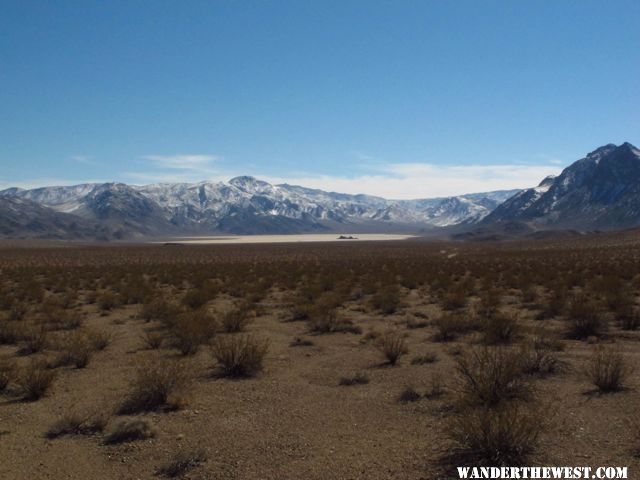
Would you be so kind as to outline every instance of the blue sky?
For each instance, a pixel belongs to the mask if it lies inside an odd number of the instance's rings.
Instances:
[[[225,179],[241,174],[346,192],[362,192],[396,198],[416,198],[532,185],[604,143],[640,142],[640,1],[446,1],[314,0],[172,1],[6,0],[0,4],[0,186],[80,183],[84,181],[123,181],[133,183]]]

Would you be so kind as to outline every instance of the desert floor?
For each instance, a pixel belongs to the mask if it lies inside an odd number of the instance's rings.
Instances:
[[[183,474],[184,479],[445,479],[448,454],[459,445],[450,437],[451,421],[465,414],[458,406],[461,395],[457,359],[473,349],[498,348],[517,351],[542,327],[560,346],[552,352],[563,367],[544,375],[527,375],[532,397],[543,428],[526,463],[534,465],[628,466],[632,478],[640,478],[639,367],[627,375],[622,391],[599,393],[583,372],[599,347],[623,352],[627,365],[640,365],[640,330],[620,328],[614,304],[608,311],[606,279],[618,276],[636,302],[640,285],[640,247],[632,240],[607,237],[607,241],[537,242],[502,245],[476,245],[391,242],[330,245],[138,246],[0,249],[0,271],[3,331],[15,332],[0,342],[0,357],[15,371],[0,399],[0,479],[152,479],[178,452],[202,452],[202,458]],[[181,363],[190,378],[177,409],[152,409],[129,415],[118,414],[118,409],[133,387],[139,366],[163,360]],[[221,377],[209,344],[222,337],[248,334],[269,341],[262,370],[247,378]],[[176,315],[205,311],[219,328],[196,346],[197,352],[183,355],[172,341],[175,323],[144,313],[144,305],[159,299],[179,305]],[[487,342],[482,325],[459,330],[443,341],[441,317],[482,317],[481,298],[487,289],[497,290],[499,312],[516,319],[517,331],[498,342]],[[571,304],[580,292],[597,306],[607,326],[582,340],[566,334]],[[83,369],[54,362],[77,332],[97,333],[110,340],[104,349],[95,348]],[[42,360],[56,376],[46,394],[34,401],[25,401],[20,378],[29,365]],[[103,431],[45,437],[52,424],[72,414],[106,417]],[[122,419],[143,419],[154,433],[151,438],[106,445],[105,437]],[[403,338],[406,353],[391,367],[379,347],[380,338],[390,332]],[[219,327],[222,317],[251,297],[250,305],[241,311],[248,321],[240,333],[228,333]],[[560,284],[568,292],[564,306],[555,314],[542,319],[540,313]],[[326,316],[329,312],[350,328],[323,331],[313,323],[314,315]],[[47,340],[35,351],[25,351],[36,325]],[[399,402],[400,394],[410,385],[421,395],[416,401]],[[360,372],[369,382],[345,387],[339,382]],[[146,339],[151,331],[163,337],[158,349],[150,347]],[[52,327],[51,312],[76,321]],[[391,297],[377,302],[374,296],[388,286]],[[128,298],[126,291],[143,285],[139,298]],[[195,290],[205,298],[188,301],[184,297]],[[448,296],[460,291],[460,306]],[[432,357],[426,364],[413,361],[420,356]]]

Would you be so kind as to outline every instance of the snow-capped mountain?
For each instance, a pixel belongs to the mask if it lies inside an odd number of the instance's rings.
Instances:
[[[517,221],[525,221],[539,228],[611,229],[632,227],[640,225],[640,151],[628,142],[619,146],[608,144],[597,149],[568,167],[558,176],[546,178],[536,187],[522,191],[505,201],[483,220],[483,224]]]
[[[389,200],[374,196],[341,194],[285,184],[275,185],[247,176],[240,176],[225,182],[213,182],[162,184],[135,186],[119,183],[87,184],[65,187],[46,187],[28,190],[13,188],[0,192],[0,197],[24,199],[60,213],[72,214],[82,219],[98,222],[111,230],[116,238],[149,235],[192,233],[234,233],[239,234],[268,233],[295,233],[309,231],[350,229],[355,230],[402,229],[409,230],[477,222],[490,213],[498,204],[519,190],[502,191],[443,198],[412,200]]]

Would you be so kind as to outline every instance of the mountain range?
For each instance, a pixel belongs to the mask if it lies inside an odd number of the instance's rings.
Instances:
[[[175,183],[138,186],[119,183],[86,184],[29,189],[11,188],[0,191],[0,236],[14,238],[47,238],[100,240],[216,234],[247,234],[325,232],[425,232],[448,226],[463,230],[500,228],[515,231],[532,231],[550,229],[616,229],[640,225],[640,151],[628,142],[618,146],[611,144],[599,148],[566,168],[559,176],[546,178],[536,187],[523,190],[511,190],[412,200],[390,200],[375,196],[342,194],[286,184],[274,185],[250,176],[235,177],[227,182]]]
[[[115,183],[46,187],[26,190],[15,188],[0,191],[0,234],[11,236],[66,238],[71,237],[90,238],[96,230],[102,238],[124,239],[148,236],[231,233],[235,234],[294,233],[325,231],[415,231],[426,228],[477,222],[518,190],[510,190],[443,198],[395,201],[367,195],[349,195],[284,184],[274,185],[246,175],[224,182],[179,183],[138,186]],[[23,211],[20,223],[8,215],[9,211],[16,212],[21,207]],[[56,218],[56,228],[43,228]],[[64,229],[65,222],[73,223],[74,228]]]

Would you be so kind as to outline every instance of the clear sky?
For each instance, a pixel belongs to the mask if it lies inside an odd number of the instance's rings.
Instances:
[[[604,143],[640,142],[640,1],[538,0],[533,1],[391,0],[238,0],[218,1],[164,0],[57,1],[5,0],[0,3],[0,187],[104,181],[139,183],[225,179],[241,174],[345,192],[377,194],[393,198],[415,198],[495,189],[531,186]]]

